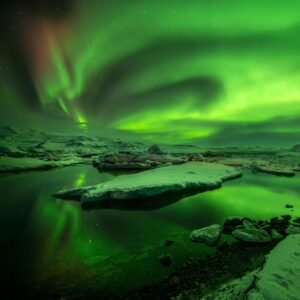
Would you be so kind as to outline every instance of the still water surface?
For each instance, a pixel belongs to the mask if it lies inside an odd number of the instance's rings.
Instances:
[[[91,166],[77,166],[44,172],[35,172],[0,176],[1,199],[0,216],[2,227],[2,251],[4,250],[6,276],[9,281],[36,286],[48,285],[59,290],[69,286],[72,290],[78,285],[84,285],[92,289],[96,286],[111,293],[119,289],[124,291],[159,280],[169,272],[168,268],[161,266],[157,259],[160,254],[168,252],[174,256],[174,266],[180,266],[189,258],[210,253],[211,249],[203,245],[191,243],[188,238],[190,230],[215,223],[222,223],[227,216],[240,215],[258,219],[264,219],[284,214],[300,215],[300,176],[289,178],[245,173],[243,178],[225,183],[221,189],[192,196],[173,203],[171,199],[167,199],[162,208],[153,210],[118,210],[102,209],[85,211],[81,209],[79,203],[56,199],[51,196],[54,192],[62,189],[98,183],[116,176],[108,173],[100,173]],[[165,239],[171,239],[176,242],[170,247],[164,246]],[[286,204],[294,205],[294,209],[285,209]]]

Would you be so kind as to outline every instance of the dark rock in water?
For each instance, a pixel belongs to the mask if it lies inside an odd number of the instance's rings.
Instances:
[[[203,243],[204,243],[209,246],[215,246],[218,241],[220,237],[221,233],[221,227],[219,224],[215,224],[210,226],[195,230],[190,234],[190,240],[194,242]]]
[[[295,206],[288,204],[287,205],[286,203],[285,208],[293,208]]]
[[[296,234],[300,234],[300,226],[290,225],[289,225],[286,230],[286,233],[289,235]]]
[[[255,224],[252,222],[246,219],[243,220],[243,225],[245,229],[255,229],[257,228]]]
[[[243,220],[246,218],[239,216],[229,216],[231,217],[227,217],[224,223],[223,228],[223,232],[226,233],[231,233],[237,226],[241,226],[243,224]]]
[[[282,218],[280,219],[279,219],[275,221],[270,221],[270,223],[271,227],[285,227],[289,224],[289,220],[287,219]]]
[[[272,228],[271,224],[267,224],[269,223],[262,225],[264,226],[259,226],[259,228],[263,229],[269,233],[270,234],[273,228]]]
[[[291,220],[291,216],[289,215],[282,215],[281,218],[288,221]]]
[[[280,233],[280,234],[285,235],[285,230],[289,224],[290,216],[286,215],[288,216],[284,216],[284,218],[280,217],[282,218],[274,217],[276,218],[271,218],[269,224],[271,229],[274,229]]]
[[[300,218],[297,218],[292,221],[295,223],[299,223],[300,225]]]
[[[160,155],[165,153],[161,150],[161,148],[156,144],[154,144],[148,148],[147,153],[152,154],[156,154]]]
[[[271,224],[272,223],[277,222],[279,221],[279,217],[274,217],[270,219]]]
[[[176,242],[174,240],[168,239],[166,241],[165,239],[164,246],[170,246],[174,244]]]
[[[269,234],[265,230],[261,229],[235,229],[232,233],[233,237],[234,237],[239,240],[241,240],[245,242],[250,242],[259,243],[270,242],[271,240],[271,238]]]
[[[245,219],[245,217],[239,216],[229,216],[231,217],[227,217],[225,221],[226,224],[235,225],[233,226],[241,225],[243,220]]]
[[[163,265],[167,267],[171,266],[172,262],[173,262],[173,258],[171,254],[167,253],[168,254],[163,254],[158,257],[158,259],[162,265]]]

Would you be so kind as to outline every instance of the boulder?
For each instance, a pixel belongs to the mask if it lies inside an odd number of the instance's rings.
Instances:
[[[239,240],[246,242],[262,243],[271,241],[271,238],[269,234],[263,229],[254,229],[256,228],[250,229],[242,228],[240,229],[235,229],[232,233],[233,237],[234,237]]]
[[[291,215],[282,215],[281,218],[286,221],[290,221],[291,219]]]
[[[269,223],[269,228],[274,229],[280,233],[281,234],[285,234],[285,231],[289,224],[289,220],[290,220],[287,216],[284,218],[272,218]]]
[[[245,229],[255,229],[257,228],[255,224],[252,222],[246,219],[243,220],[243,225]]]
[[[203,243],[204,243],[209,246],[215,246],[218,241],[221,235],[221,227],[219,224],[215,224],[210,226],[199,229],[192,231],[190,235],[190,239],[192,242]]]
[[[272,229],[271,231],[271,235],[272,239],[282,239],[283,237],[284,236],[280,234],[276,229]]]
[[[154,144],[147,149],[147,153],[152,154],[156,154],[160,155],[165,153],[161,150],[161,148],[156,144]]]
[[[239,216],[231,216],[227,217],[224,223],[223,228],[224,233],[231,233],[237,226],[241,226],[243,224],[243,220],[246,218]]]
[[[300,226],[292,225],[293,224],[289,225],[285,231],[288,235],[299,234],[300,234]]]
[[[300,217],[296,218],[292,221],[295,223],[300,224]]]
[[[295,206],[288,204],[287,205],[286,203],[285,208],[293,208]]]

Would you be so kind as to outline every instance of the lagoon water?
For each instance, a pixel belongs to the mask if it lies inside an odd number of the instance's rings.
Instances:
[[[190,242],[189,237],[191,230],[215,223],[223,223],[226,217],[242,215],[257,219],[265,219],[286,214],[300,217],[300,176],[288,178],[258,174],[244,173],[242,178],[227,182],[220,189],[195,195],[175,202],[170,199],[162,199],[162,207],[158,209],[137,210],[133,207],[120,210],[105,209],[83,210],[79,203],[52,198],[53,193],[64,188],[78,187],[102,182],[116,176],[108,173],[100,173],[92,167],[83,165],[48,171],[6,175],[0,177],[1,198],[0,217],[1,222],[2,246],[6,279],[10,283],[32,289],[33,294],[40,289],[49,290],[49,295],[80,295],[83,289],[97,289],[105,294],[121,293],[159,280],[169,273],[169,269],[161,265],[157,258],[164,253],[171,253],[174,259],[173,267],[180,266],[191,257],[200,257],[213,251],[210,247]],[[171,239],[176,242],[170,247],[164,246],[165,239]],[[285,208],[286,204],[294,205],[292,209]]]

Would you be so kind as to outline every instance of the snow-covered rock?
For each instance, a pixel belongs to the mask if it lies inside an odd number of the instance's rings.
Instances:
[[[246,299],[247,293],[252,286],[255,281],[255,277],[258,272],[258,270],[253,271],[247,274],[241,278],[239,278],[221,286],[217,291],[200,298],[200,300],[242,300]],[[257,300],[260,299],[259,297]]]
[[[262,300],[266,299],[271,300],[296,300],[300,299],[300,248],[300,234],[295,234],[289,236],[279,243],[270,253],[266,258],[266,262],[262,269],[251,272],[240,278],[223,285],[219,290],[201,298],[201,300],[218,300],[231,299],[240,300],[244,299],[255,300]]]
[[[269,242],[271,241],[271,237],[270,236],[264,229],[248,228],[241,228],[239,229],[235,229],[232,233],[233,237],[234,237],[245,242],[253,242],[258,243],[265,242]]]
[[[213,225],[195,230],[192,231],[190,235],[190,240],[194,242],[204,243],[208,245],[209,246],[213,246],[216,244],[220,237],[221,233],[221,226],[218,224],[213,224]]]
[[[293,234],[300,234],[300,226],[296,226],[291,224],[287,227],[286,232],[286,233],[290,235]]]
[[[281,242],[271,251],[263,268],[257,275],[255,286],[249,293],[249,299],[262,299],[285,300],[299,299],[300,295],[300,234],[289,236]]]

